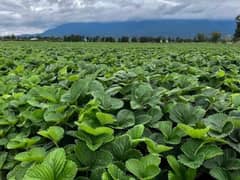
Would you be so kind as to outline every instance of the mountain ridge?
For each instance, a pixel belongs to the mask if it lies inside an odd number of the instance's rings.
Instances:
[[[207,20],[203,19],[199,20],[178,20],[172,19],[170,20],[152,20],[134,21],[112,22],[83,22],[67,23],[48,30],[42,33],[41,36],[63,36],[67,35],[76,34],[86,36],[110,36],[114,37],[127,36],[133,37],[134,36],[159,36],[182,37],[192,37],[199,33],[209,34],[215,31],[220,32],[224,35],[233,35],[235,28],[235,20]]]

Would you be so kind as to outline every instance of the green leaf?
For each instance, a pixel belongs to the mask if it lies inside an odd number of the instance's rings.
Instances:
[[[204,139],[209,136],[206,134],[209,132],[210,128],[198,129],[193,128],[190,126],[183,124],[178,124],[177,128],[178,127],[179,128],[186,134],[192,138],[200,139]]]
[[[200,120],[204,117],[206,111],[199,107],[194,107],[189,104],[186,104],[180,103],[178,104],[177,104],[171,109],[169,113],[170,113],[170,119],[175,122],[177,123],[181,123],[189,125],[194,125]]]
[[[195,157],[201,148],[203,147],[204,143],[202,141],[195,139],[191,139],[189,140],[181,146],[181,149],[185,155],[189,158],[191,158]]]
[[[161,106],[156,106],[152,108],[148,111],[148,116],[149,114],[152,118],[151,122],[152,124],[158,122],[163,116],[164,115],[161,108],[159,107]]]
[[[95,100],[91,100],[80,112],[79,120],[74,123],[79,127],[79,131],[77,133],[77,137],[87,143],[88,147],[95,150],[100,147],[103,143],[111,141],[113,138],[114,129],[101,125],[101,120],[103,124],[107,123],[108,124],[110,122],[107,122],[109,119],[106,121],[106,119],[101,119],[99,120],[100,117],[97,118],[97,113],[100,112],[99,108],[98,109],[99,103]],[[100,113],[101,118],[103,114]],[[111,120],[109,121],[112,121],[112,117]]]
[[[220,70],[216,72],[216,77],[219,78],[225,77],[225,71],[221,70]]]
[[[37,110],[31,111],[25,110],[27,111],[22,112],[20,116],[24,117],[24,118],[33,121],[31,122],[35,122],[38,123],[42,121],[44,112],[41,108],[39,111],[39,109]]]
[[[148,124],[152,119],[152,117],[150,115],[146,114],[138,114],[140,115],[136,115],[136,124],[143,124],[141,125]]]
[[[47,110],[47,112],[46,110],[44,114],[43,117],[44,115],[44,120],[47,122],[56,122],[58,123],[63,121],[64,119],[64,115],[60,112],[53,111],[49,110]]]
[[[79,163],[85,167],[87,167],[92,169],[102,167],[106,167],[113,162],[113,157],[111,153],[103,150],[96,151],[92,151],[92,150],[88,148],[84,142],[78,142],[75,147],[75,150],[74,148],[76,158],[75,158]]]
[[[160,172],[159,165],[161,161],[159,157],[154,155],[150,155],[152,154],[148,155],[139,159],[131,159],[126,162],[126,168],[133,174],[138,178],[141,179],[146,179],[144,180],[150,179],[148,180],[152,179],[157,176]]]
[[[140,84],[136,87],[134,87],[132,91],[132,95],[130,103],[132,109],[140,109],[144,106],[143,105],[149,102],[153,94],[153,90],[150,84],[146,83],[142,83]]]
[[[43,163],[48,165],[53,169],[54,175],[54,176],[59,177],[60,177],[60,175],[64,169],[64,165],[65,167],[67,160],[66,162],[66,157],[64,149],[60,148],[61,149],[57,149],[51,152],[46,158]]]
[[[100,112],[99,106],[99,102],[95,100],[90,100],[92,101],[89,101],[85,107],[81,109],[79,117],[79,123],[86,121],[92,121],[96,123],[95,120],[98,121],[96,118],[96,113],[99,112]]]
[[[192,159],[184,155],[180,155],[178,156],[179,162],[186,166],[190,168],[195,169],[199,168],[203,163],[204,162],[204,158],[205,158],[203,154],[200,154],[196,156]]]
[[[65,164],[65,166],[61,173],[58,177],[57,179],[60,180],[73,180],[76,175],[77,171],[77,167],[75,163],[71,161],[67,160]]]
[[[168,163],[173,170],[174,172],[174,174],[172,173],[172,175],[169,176],[173,177],[173,175],[175,176],[175,178],[179,177],[177,178],[182,179],[182,173],[184,173],[184,168],[181,167],[181,166],[175,157],[171,155],[168,155],[167,158]]]
[[[10,140],[7,145],[7,149],[15,149],[28,148],[35,144],[39,141],[40,141],[41,138],[37,136],[31,138],[27,138],[21,135],[21,134],[19,135],[18,135],[15,137],[11,139]]]
[[[186,166],[190,168],[195,169],[199,168],[203,163],[205,159],[205,155],[201,153],[198,153],[201,148],[203,147],[204,143],[202,141],[195,139],[191,139],[189,140],[181,146],[181,149],[184,154],[178,156],[179,162]]]
[[[161,121],[157,124],[158,126],[158,128],[165,137],[170,137],[172,134],[172,124],[173,126],[172,122],[168,121]]]
[[[115,138],[113,142],[112,142],[106,147],[113,155],[117,160],[127,160],[128,156],[128,154],[131,148],[131,144],[129,136],[125,135],[118,137]]]
[[[77,172],[77,168],[76,164],[71,161],[66,159],[66,157],[64,149],[60,148],[58,149],[53,150],[55,151],[50,152],[44,160],[43,163],[34,165],[28,169],[23,179],[24,180],[46,179],[49,180],[73,180]]]
[[[124,106],[124,102],[120,99],[115,98],[111,98],[111,109],[113,110],[117,110],[123,107]]]
[[[87,146],[92,150],[94,151],[101,147],[104,144],[110,142],[114,139],[114,136],[111,134],[101,134],[97,136],[91,135],[79,130],[79,132],[78,130],[75,136],[79,139],[85,142],[86,142]]]
[[[89,83],[92,81],[89,79],[81,79],[73,83],[71,87],[66,93],[62,95],[61,100],[61,102],[65,102],[70,103],[76,102],[80,96],[84,95],[87,91],[89,87]]]
[[[89,134],[94,136],[98,136],[103,134],[107,134],[112,135],[114,133],[113,129],[106,127],[95,127],[97,128],[92,127],[88,124],[84,122],[79,124],[78,123],[79,128],[83,131]]]
[[[50,139],[55,143],[59,142],[64,136],[64,129],[58,126],[52,126],[50,127],[46,130],[42,130],[38,132],[38,134],[46,138]]]
[[[32,165],[29,163],[21,163],[17,165],[12,169],[11,170],[7,175],[7,179],[12,180],[22,180],[26,172],[29,168]]]
[[[93,180],[99,180],[106,171],[106,169],[101,167],[95,169],[94,168],[91,172],[90,178],[88,179]]]
[[[168,172],[168,176],[169,180],[195,180],[197,174],[197,170],[195,169],[187,168],[179,163],[175,157],[171,155],[167,156],[168,165],[169,164],[173,171],[170,171]]]
[[[237,107],[240,106],[240,94],[238,93],[234,94],[233,93],[231,97],[232,99],[232,104]]]
[[[24,180],[37,180],[44,179],[53,180],[57,180],[54,177],[54,172],[51,167],[52,166],[46,165],[35,165],[33,166],[27,170],[27,171],[23,179]]]
[[[108,172],[103,172],[102,177],[101,175],[101,180],[112,180],[114,178],[110,177],[110,176]],[[88,178],[84,178],[87,180],[88,180]]]
[[[137,109],[141,109],[142,107],[142,106],[139,101],[138,103],[136,100],[132,100],[130,101],[131,109],[136,110]]]
[[[25,152],[19,153],[15,156],[15,160],[17,160],[23,162],[30,162],[35,161],[40,162],[45,158],[46,152],[44,148],[33,148],[30,150]]]
[[[170,121],[161,121],[153,125],[153,128],[159,129],[163,135],[164,137],[163,136],[163,141],[167,144],[173,144],[173,145],[181,143],[180,142],[182,137],[185,135],[183,131],[177,127],[173,128],[173,123]]]
[[[57,103],[58,99],[57,101],[58,97],[55,95],[57,94],[57,90],[56,87],[46,86],[42,87],[38,87],[34,88],[34,92],[35,90],[41,98],[42,96],[42,98],[54,103]]]
[[[113,116],[113,115],[105,113],[99,112],[97,112],[96,115],[97,119],[100,121],[101,125],[111,124],[115,122],[116,121],[114,117]]]
[[[195,139],[188,140],[188,141],[182,145],[181,150],[183,151],[184,155],[179,155],[178,157],[180,162],[186,166],[190,168],[195,169],[199,168],[203,163],[206,159],[207,160],[223,154],[223,152],[220,148],[215,145],[205,145],[205,143],[199,140]]]
[[[207,160],[204,165],[206,168],[211,169],[215,168],[220,167],[223,169],[228,170],[236,170],[240,169],[239,159],[237,159],[237,155],[235,151],[231,149],[226,149],[222,155],[223,156],[217,156],[214,158],[210,160]]]
[[[110,164],[108,167],[108,172],[111,176],[113,180],[135,180],[133,179],[135,178],[129,177],[119,168],[115,165],[114,164]]]
[[[150,97],[151,97],[153,89],[152,88],[150,84],[146,83],[142,83],[141,85],[140,83],[138,87],[134,89],[134,96],[137,100],[138,99],[144,100],[149,98]]]
[[[195,169],[188,168],[185,174],[186,174],[185,177],[186,175],[186,180],[195,180],[197,175],[197,170]]]
[[[213,130],[221,132],[224,125],[226,121],[227,119],[228,121],[228,117],[227,115],[222,113],[217,113],[219,114],[215,114],[207,117],[204,121],[204,123],[208,126]]]
[[[203,146],[199,151],[198,154],[204,154],[205,158],[205,160],[207,160],[213,158],[217,156],[223,155],[223,153],[222,149],[218,147],[215,145],[207,145]]]
[[[124,103],[121,99],[113,98],[108,94],[107,94],[103,91],[96,91],[98,92],[94,92],[93,95],[95,98],[96,99],[100,102],[101,109],[108,110],[108,111],[111,110],[115,110],[119,109],[123,107]]]
[[[144,130],[144,125],[138,125],[136,126],[135,126],[131,129],[127,131],[127,133],[131,138],[132,139],[140,139],[142,137]]]
[[[220,113],[212,115],[205,119],[204,120],[205,125],[211,129],[209,132],[210,135],[214,137],[222,138],[228,136],[232,132],[234,127],[232,123],[227,115],[222,113]]]
[[[222,169],[218,167],[218,168],[211,169],[210,171],[210,175],[218,180],[229,180],[230,178],[228,173]]]
[[[104,92],[104,87],[102,83],[96,80],[91,80],[89,84],[89,91],[94,92]]]
[[[132,142],[136,145],[142,142],[144,142],[147,146],[148,151],[153,154],[157,154],[172,150],[174,148],[172,147],[163,145],[155,143],[154,141],[148,138],[142,138],[140,139],[132,140]]]
[[[155,153],[157,154],[172,150],[174,148],[172,147],[163,145],[155,143],[155,142],[149,139],[145,139],[144,141],[147,145],[147,148],[150,153]]]
[[[120,111],[119,111],[117,115],[117,122],[115,124],[115,128],[120,129],[124,129],[129,127],[134,126],[135,122],[135,117],[133,112],[129,110],[124,109]]]
[[[4,164],[7,159],[8,153],[6,152],[0,152],[0,170],[1,170]]]
[[[224,168],[228,170],[240,170],[240,159],[238,159],[232,158],[234,159],[225,160],[224,164]]]

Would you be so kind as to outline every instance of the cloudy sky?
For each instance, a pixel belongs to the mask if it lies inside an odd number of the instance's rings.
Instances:
[[[240,14],[240,0],[203,0],[199,1],[193,0],[0,0],[0,35],[9,34],[15,34],[38,33],[61,24],[70,22],[101,21],[120,21],[131,20],[154,19],[164,19],[171,18],[198,19],[202,18],[207,19],[233,19],[238,14]]]

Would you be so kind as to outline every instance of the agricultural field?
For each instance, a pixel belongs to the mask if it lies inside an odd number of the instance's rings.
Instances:
[[[1,42],[0,47],[0,180],[23,180],[132,180],[136,179],[145,180],[193,180],[197,179],[240,180],[240,45],[208,44],[163,44],[73,43],[21,42]]]

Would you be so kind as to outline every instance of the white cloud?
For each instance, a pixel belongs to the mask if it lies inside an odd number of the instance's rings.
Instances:
[[[0,35],[9,35],[16,34],[14,35],[25,34],[30,34],[41,33],[42,31],[41,27],[40,29],[32,27],[20,27],[22,26],[15,28],[17,27],[11,27],[5,28],[7,27],[0,26]]]
[[[172,6],[175,6],[180,5],[180,2],[173,1],[167,0],[157,0],[157,2],[165,4]]]
[[[240,5],[239,0],[230,0],[226,1],[220,0],[204,0],[196,2],[195,0],[33,0],[0,0],[0,34],[8,34],[37,33],[57,25],[70,22],[103,21],[121,21],[128,20],[151,19],[173,18],[208,19],[233,19],[240,11]]]

